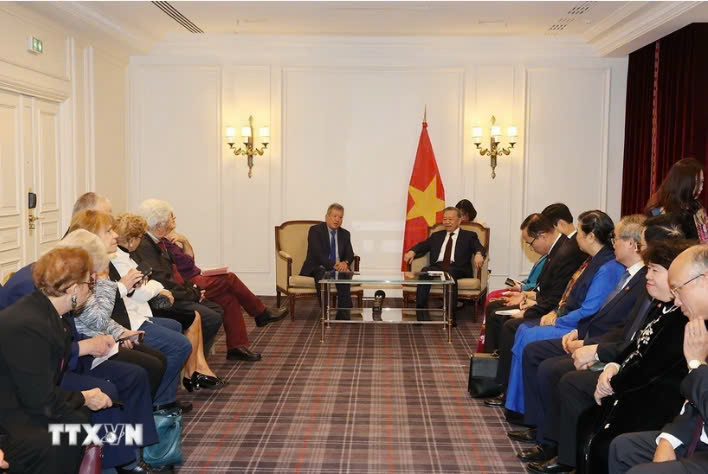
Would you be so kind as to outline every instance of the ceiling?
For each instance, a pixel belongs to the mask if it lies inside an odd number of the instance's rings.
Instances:
[[[624,55],[692,22],[708,21],[708,2],[622,1],[456,1],[374,1],[344,2],[272,1],[250,2],[179,1],[163,2],[126,1],[19,2],[25,7],[77,27],[77,22],[125,42],[137,50],[148,51],[158,42],[169,38],[203,33],[221,35],[315,35],[360,36],[507,36],[578,40],[592,45],[598,55]]]
[[[206,33],[229,34],[258,34],[402,36],[419,35],[581,35],[599,21],[613,14],[628,2],[375,2],[213,2],[173,1],[168,4]],[[163,40],[168,34],[190,32],[184,27],[151,2],[110,2],[83,2],[79,3],[144,34]]]

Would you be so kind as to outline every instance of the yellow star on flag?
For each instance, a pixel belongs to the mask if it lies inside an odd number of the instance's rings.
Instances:
[[[445,201],[437,198],[437,176],[433,176],[432,180],[425,190],[423,191],[409,185],[409,192],[414,201],[414,205],[407,214],[407,219],[413,219],[419,217],[424,217],[428,226],[433,226],[436,222],[436,213],[445,209]]]

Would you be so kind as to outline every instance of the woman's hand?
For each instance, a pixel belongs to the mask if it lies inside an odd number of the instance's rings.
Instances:
[[[614,393],[613,389],[610,383],[610,381],[614,375],[616,375],[619,369],[616,364],[608,364],[603,371],[598,380],[594,396],[597,405],[601,405],[601,399]]]
[[[557,314],[553,311],[552,311],[542,317],[540,321],[540,325],[543,326],[553,326],[557,318]]]
[[[142,334],[144,334],[144,331],[137,331],[127,330],[120,334],[121,343],[124,348],[131,349],[140,343],[138,339],[139,339]],[[136,338],[136,340],[126,339],[128,338]]]
[[[142,280],[143,274],[139,271],[133,268],[126,273],[121,279],[120,281],[129,291],[138,283]]]
[[[90,410],[95,411],[111,407],[112,403],[110,397],[104,393],[98,388],[95,388],[81,392],[85,399],[84,405],[88,407]]]
[[[91,355],[95,357],[104,357],[111,349],[115,345],[115,341],[113,337],[109,335],[101,335],[79,341],[79,356],[87,355]]]

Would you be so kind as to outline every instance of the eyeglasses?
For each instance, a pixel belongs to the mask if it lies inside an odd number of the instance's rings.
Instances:
[[[96,283],[96,281],[94,277],[91,277],[89,281],[83,282],[79,282],[76,284],[85,284],[87,285],[90,292],[93,293],[95,289]]]
[[[672,288],[670,288],[670,292],[676,297],[680,296],[679,295],[679,291],[687,285],[697,279],[703,276],[705,276],[705,273],[701,273],[688,280],[682,284],[676,287]]]
[[[529,246],[527,247],[532,248],[532,246],[535,241],[538,237],[538,235],[536,238],[535,236],[531,242],[525,242],[526,246]]]

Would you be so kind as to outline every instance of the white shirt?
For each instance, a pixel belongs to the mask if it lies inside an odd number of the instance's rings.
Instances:
[[[118,282],[118,287],[120,294],[124,301],[129,317],[131,328],[138,328],[153,316],[148,301],[159,293],[164,289],[163,285],[157,281],[151,279],[146,283],[137,288],[131,296],[127,296],[128,290],[122,283]],[[138,267],[137,263],[131,259],[128,253],[118,248],[111,261],[114,266],[121,276],[127,274],[130,270]]]
[[[672,435],[668,433],[663,432],[656,438],[657,446],[660,439],[666,439],[672,446],[674,450],[683,444],[681,440]],[[705,424],[704,424],[700,439],[701,443],[708,444],[708,437],[705,430]],[[680,414],[683,414],[685,412],[686,404],[688,403],[688,399],[684,404],[681,410]]]
[[[446,232],[446,236],[442,244],[440,252],[438,258],[435,262],[440,262],[444,261],[444,257],[446,245],[447,245],[448,239],[452,238],[452,247],[450,263],[455,261],[454,257],[457,237],[459,236],[459,232],[460,228],[458,227],[454,232],[450,233]]]
[[[629,282],[644,266],[644,263],[641,259],[640,261],[636,263],[625,270],[629,273],[629,278],[627,278],[623,285],[621,289],[624,289]]]

